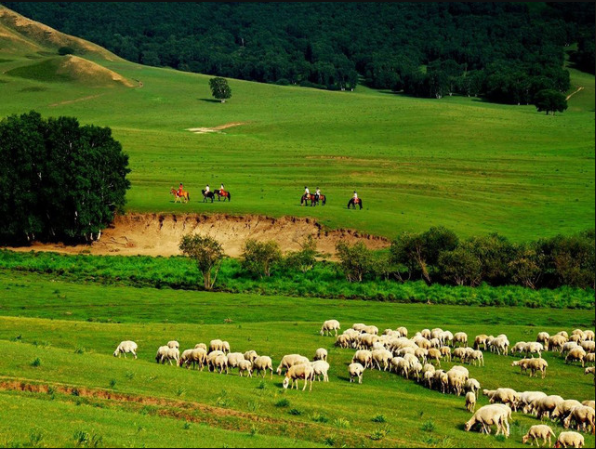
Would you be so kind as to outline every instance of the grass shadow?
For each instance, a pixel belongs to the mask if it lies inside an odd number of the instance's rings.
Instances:
[[[210,103],[221,104],[221,102],[220,100],[212,99],[200,99],[199,101],[207,103]]]

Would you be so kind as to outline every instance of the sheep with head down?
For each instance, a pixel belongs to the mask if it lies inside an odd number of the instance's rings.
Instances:
[[[359,384],[363,384],[363,376],[366,370],[364,366],[359,363],[354,363],[349,366],[350,383],[355,383],[357,378]]]
[[[477,403],[477,399],[476,394],[472,393],[474,392],[468,392],[466,396],[466,408],[470,413],[474,414],[476,410]]]
[[[273,379],[274,370],[273,367],[273,362],[270,357],[262,356],[254,360],[253,365],[254,370],[258,375],[262,374],[264,379],[269,371],[271,374],[271,379]]]
[[[588,428],[591,428],[591,433],[594,435],[596,431],[596,426],[595,422],[596,418],[596,413],[594,408],[585,406],[584,405],[573,408],[570,413],[567,417],[563,422],[565,429],[569,429],[572,423],[574,423],[578,432],[582,430],[586,432]]]
[[[520,401],[519,406],[521,410],[522,410],[524,414],[528,414],[532,412],[533,408],[532,409],[532,404],[536,401],[547,397],[546,393],[540,392],[525,392],[520,394]]]
[[[537,417],[541,420],[545,417],[551,417],[552,413],[556,410],[559,405],[565,401],[562,397],[558,396],[548,396],[537,399],[533,402],[529,408],[531,412],[535,413]]]
[[[313,381],[315,378],[319,382],[324,381],[322,382],[329,383],[329,376],[330,364],[325,361],[316,361],[311,364],[313,371],[313,377],[314,375]]]
[[[334,333],[337,338],[338,334],[341,329],[341,324],[336,320],[329,320],[324,323],[320,332],[321,337],[322,336],[330,336]]]
[[[284,371],[287,371],[293,367],[299,365],[304,365],[302,364],[309,365],[311,361],[307,358],[297,354],[292,355],[288,355],[283,358],[277,370],[277,375],[282,375]]]
[[[289,369],[284,380],[283,385],[284,389],[288,389],[291,385],[292,389],[299,389],[299,384],[300,380],[305,380],[305,385],[303,391],[307,391],[306,390],[310,381],[310,391],[312,392],[314,376],[314,371],[313,367],[309,364],[301,364],[293,366]]]
[[[135,360],[138,359],[137,354],[138,350],[138,346],[135,342],[131,341],[122,341],[116,349],[114,353],[114,357],[120,358],[123,354],[126,359],[127,354],[131,354],[134,356]]]
[[[543,441],[545,448],[548,442],[548,447],[552,447],[552,439],[557,438],[555,433],[549,426],[543,425],[539,425],[537,426],[533,426],[529,431],[526,436],[523,437],[523,445],[527,444],[531,441],[533,446],[534,442],[538,448],[540,441]]]
[[[322,348],[317,350],[315,356],[314,361],[322,361],[327,362],[328,360],[328,351],[325,349]]]
[[[496,405],[490,405],[482,408],[477,412],[471,420],[466,423],[465,430],[469,433],[475,426],[480,425],[482,433],[489,435],[492,433],[492,426],[497,426],[497,436],[501,434],[508,438],[510,434],[509,420],[511,416],[511,409],[507,410],[507,408]]]
[[[465,385],[465,389],[466,393],[474,393],[477,399],[479,399],[479,395],[481,390],[481,386],[478,380],[474,379],[468,379]]]
[[[240,377],[244,377],[244,373],[247,373],[247,376],[251,378],[253,377],[253,365],[250,361],[244,360],[242,360],[238,365]]]
[[[564,432],[560,434],[554,449],[558,449],[562,448],[567,449],[567,448],[582,449],[585,447],[585,438],[581,434],[574,432]]]
[[[577,407],[581,407],[583,405],[579,401],[573,400],[566,400],[558,403],[556,408],[551,414],[551,419],[556,420],[564,421],[570,414],[573,409]]]

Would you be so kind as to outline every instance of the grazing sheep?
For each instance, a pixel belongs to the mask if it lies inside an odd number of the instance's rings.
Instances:
[[[523,373],[527,372],[529,368],[529,364],[530,360],[529,359],[526,359],[522,360],[513,362],[511,366],[513,367],[517,367],[521,368],[522,373]]]
[[[592,353],[588,353],[590,354],[587,354],[584,360],[584,361],[586,365],[591,364],[595,364],[596,362],[596,354]]]
[[[564,356],[565,356],[570,353],[573,349],[580,348],[579,344],[575,342],[569,342],[565,344],[564,344],[561,350],[561,354]]]
[[[484,395],[490,399],[490,404],[503,404],[511,407],[515,411],[517,412],[519,401],[520,403],[520,394],[515,391],[511,389],[502,388],[492,391],[484,390]]]
[[[372,353],[374,363],[373,370],[375,365],[379,371],[388,371],[393,355],[392,353],[384,349],[380,350],[377,350]]]
[[[594,353],[596,349],[596,343],[593,341],[584,341],[581,345],[582,349],[583,349],[588,353]]]
[[[363,333],[371,335],[378,336],[380,332],[378,328],[375,326],[367,326],[362,330],[362,334]]]
[[[484,347],[484,351],[488,350],[488,346],[489,336],[487,335],[480,335],[475,338],[475,342],[474,349],[476,350],[480,350],[483,345]]]
[[[549,366],[548,362],[541,358],[537,359],[531,359],[528,365],[530,372],[530,378],[534,377],[538,371],[542,374],[542,379],[545,379],[547,374],[547,370]]]
[[[505,335],[501,335],[493,340],[490,344],[491,349],[495,354],[507,356],[509,355],[509,351],[510,343],[508,339]]]
[[[461,332],[454,335],[453,344],[456,345],[462,345],[463,347],[467,347],[469,338],[467,334],[462,332]]]
[[[208,346],[202,343],[195,346],[195,350],[205,350],[203,351],[208,352]]]
[[[469,412],[473,414],[475,414],[477,403],[477,398],[475,393],[471,392],[468,392],[466,396],[466,407]]]
[[[549,334],[545,332],[540,332],[537,339],[537,342],[543,344],[546,350],[548,351],[549,349],[549,342],[551,337],[550,334]]]
[[[156,357],[156,362],[159,364],[166,364],[168,361],[172,367],[174,362],[178,365],[180,358],[180,351],[177,349],[168,347],[167,345],[163,347],[159,348]]]
[[[518,342],[511,350],[511,354],[520,354],[520,355],[525,353],[527,348],[528,344],[527,342]]]
[[[585,359],[587,355],[587,354],[583,349],[578,347],[570,351],[566,358],[566,364],[568,364],[576,362],[580,362],[582,365],[582,367],[585,367]]]
[[[458,366],[454,366],[451,371],[457,371],[461,373],[465,377],[466,381],[470,379],[470,373],[468,369],[464,367]]]
[[[465,389],[466,393],[474,393],[477,399],[479,398],[479,394],[481,389],[481,386],[479,382],[475,379],[470,379],[466,382]]]
[[[402,337],[407,338],[409,334],[409,333],[408,329],[404,327],[401,327],[397,329],[397,333],[398,331]]]
[[[596,340],[595,336],[595,332],[590,330],[588,330],[584,332],[585,336],[585,341],[594,341]]]
[[[339,332],[340,329],[341,331],[341,324],[336,320],[331,320],[324,323],[320,333],[321,336],[331,336],[333,332],[334,334],[335,332],[335,337],[337,337]]]
[[[542,358],[542,354],[544,351],[544,346],[540,343],[528,343],[526,347],[526,358],[530,355],[535,356],[533,355],[538,355],[539,358]]]
[[[206,350],[202,348],[193,350],[191,355],[190,362],[194,368],[196,368],[202,372],[207,365],[207,361],[208,355]]]
[[[473,351],[471,355],[468,355],[468,356],[467,360],[473,364],[473,366],[483,367],[485,366],[485,362],[484,355],[482,351]]]
[[[570,415],[572,410],[577,407],[581,407],[583,405],[579,401],[573,400],[568,400],[559,403],[556,408],[551,415],[551,419],[563,421]]]
[[[355,355],[352,361],[352,363],[359,363],[365,367],[366,368],[372,368],[373,364],[373,356],[372,352],[368,351],[358,351]]]
[[[254,364],[255,360],[259,358],[259,356],[257,352],[253,350],[251,351],[247,351],[244,355],[245,360],[249,361]]]
[[[428,355],[428,361],[432,363],[435,362],[437,367],[441,367],[441,363],[442,355],[440,350],[433,348],[429,350]]]
[[[213,372],[217,369],[215,365],[215,362],[217,358],[221,356],[225,356],[225,354],[221,351],[216,351],[210,353],[207,358],[207,364],[209,368],[209,372]]]
[[[440,350],[442,358],[449,362],[450,364],[452,361],[452,353],[451,348],[447,347],[441,347]],[[427,357],[428,357],[428,352],[426,353]]]
[[[186,366],[187,369],[190,369],[192,364],[192,354],[194,350],[187,350],[182,353],[178,362],[178,366],[181,368],[185,366]]]
[[[335,346],[342,349],[347,349],[351,347],[352,342],[350,338],[347,335],[343,334],[344,335],[339,335],[336,339],[336,341]]]
[[[221,340],[212,340],[209,346],[209,351],[210,353],[217,352],[224,352],[225,355],[224,346],[224,342]]]
[[[420,333],[422,337],[423,338],[427,340],[430,340],[432,337],[432,333],[429,329],[425,329]]]
[[[594,435],[596,431],[596,413],[594,409],[590,407],[588,407],[581,405],[583,406],[576,407],[572,409],[568,417],[564,421],[564,425],[565,429],[569,429],[571,427],[571,423],[575,423],[578,432],[583,429],[584,433],[588,427],[592,429],[591,433]]]
[[[562,336],[560,337],[567,339],[565,340],[569,341],[569,334],[567,332],[563,331],[557,334],[557,336]]]
[[[522,410],[524,414],[529,414],[532,410],[532,404],[536,401],[547,397],[546,393],[538,392],[525,392],[520,394],[520,401],[519,405]]]
[[[363,383],[363,376],[366,369],[364,366],[358,363],[354,363],[349,366],[350,382],[350,383],[354,383],[358,378],[358,383],[361,384]]]
[[[322,361],[327,362],[328,360],[328,352],[326,349],[322,349],[322,348],[317,350],[314,359],[314,361]]]
[[[462,372],[456,370],[452,370],[447,373],[448,378],[449,386],[451,393],[460,396],[463,394],[467,380],[465,376]]]
[[[232,369],[239,368],[241,362],[246,361],[244,354],[238,353],[233,353],[228,355],[228,363],[229,369]]]
[[[596,377],[596,368],[594,367],[590,367],[585,370],[585,375],[595,375]]]
[[[572,331],[572,337],[577,337],[581,343],[582,342],[585,341],[586,338],[585,333],[583,330],[579,329]]]
[[[180,350],[180,343],[176,341],[171,341],[167,343],[167,347],[171,349],[175,349]]]
[[[550,417],[553,412],[557,409],[558,405],[564,402],[563,398],[559,396],[549,396],[541,398],[534,401],[531,406],[530,411],[535,413],[540,421],[545,417]]]
[[[465,428],[466,432],[470,432],[475,425],[481,425],[482,433],[489,435],[492,433],[491,426],[497,426],[497,435],[504,434],[507,439],[510,433],[509,423],[508,422],[511,410],[508,411],[504,408],[497,405],[492,405],[481,408],[478,412],[477,411],[471,420],[466,423]]]
[[[280,365],[277,370],[277,375],[282,375],[284,370],[288,370],[294,366],[304,364],[308,365],[311,362],[307,358],[300,355],[293,354],[295,355],[289,355],[284,357]]]
[[[244,373],[247,373],[248,377],[252,378],[253,376],[253,365],[250,361],[244,360],[242,361],[241,361],[238,367],[239,369],[239,373],[240,377],[244,377]]]
[[[312,393],[314,374],[314,370],[310,364],[299,364],[291,367],[287,373],[283,383],[283,387],[287,390],[291,384],[292,389],[299,389],[299,381],[304,379],[305,385],[303,391],[307,391],[306,390],[310,381],[310,390]]]
[[[316,361],[311,364],[314,371],[314,376],[320,383],[322,377],[324,383],[329,383],[329,375],[328,375],[330,368],[330,364],[325,361]]]
[[[120,358],[122,354],[126,359],[128,353],[134,355],[135,360],[138,359],[137,354],[138,350],[138,346],[135,342],[131,341],[122,341],[117,348],[114,353],[114,357]]]
[[[225,341],[223,343],[223,351],[226,355],[230,353],[231,353],[231,346],[229,342]]]
[[[219,370],[219,374],[223,374],[225,370],[226,375],[230,374],[229,373],[229,369],[228,358],[226,355],[220,355],[215,358],[215,359],[213,363],[213,366],[215,370]]]
[[[583,449],[585,446],[585,438],[580,434],[573,432],[565,432],[560,434],[560,435],[555,446],[556,449],[564,448],[565,449],[570,448],[579,449]]]
[[[266,376],[269,370],[271,374],[271,379],[273,379],[274,370],[273,369],[273,360],[269,357],[264,356],[262,357],[258,357],[253,363],[253,367],[255,372],[259,375],[262,373],[264,379]]]
[[[596,405],[595,401],[584,401],[582,404],[582,405],[587,407],[591,407],[591,408],[596,410]]]
[[[368,326],[364,324],[354,324],[354,327],[353,325],[352,329],[357,332],[362,333],[364,329],[366,329]]]
[[[568,337],[559,334],[554,336],[549,340],[549,346],[551,351],[554,352],[561,352],[564,345],[569,342]]]
[[[452,359],[457,359],[461,360],[462,365],[466,361],[467,357],[467,352],[466,348],[457,348],[453,351],[452,355]]]
[[[523,443],[524,445],[531,441],[532,441],[532,445],[536,444],[537,447],[540,447],[540,440],[542,440],[545,448],[548,442],[548,447],[552,447],[552,437],[557,438],[553,430],[549,426],[541,425],[537,426],[533,426],[529,431],[527,435],[523,437]]]

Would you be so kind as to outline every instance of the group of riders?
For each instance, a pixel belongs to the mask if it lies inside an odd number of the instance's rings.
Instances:
[[[312,198],[317,205],[324,197],[321,190],[318,186],[314,195],[314,198],[308,186],[306,186],[302,201],[304,203]],[[182,198],[186,196],[186,192],[183,183],[180,183],[179,188],[176,192],[177,197]],[[222,182],[219,192],[213,192],[221,197],[227,197],[228,193],[226,190],[225,186]],[[212,196],[210,184],[209,186],[208,184],[203,192],[204,197],[208,197]],[[361,203],[357,192],[355,191],[352,199],[353,203],[357,205]]]

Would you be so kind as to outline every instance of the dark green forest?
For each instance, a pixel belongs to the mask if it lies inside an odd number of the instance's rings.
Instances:
[[[182,70],[267,83],[290,84],[337,90],[353,90],[363,80],[369,86],[422,97],[439,98],[450,95],[483,96],[492,101],[511,104],[528,104],[533,102],[535,94],[543,90],[565,91],[570,87],[569,73],[564,69],[566,52],[573,48],[572,61],[582,70],[594,73],[595,8],[593,2],[522,3],[518,2],[445,2],[441,3],[379,2],[338,3],[324,2],[156,2],[4,2],[5,6],[66,33],[81,37],[103,46],[130,61]]]

